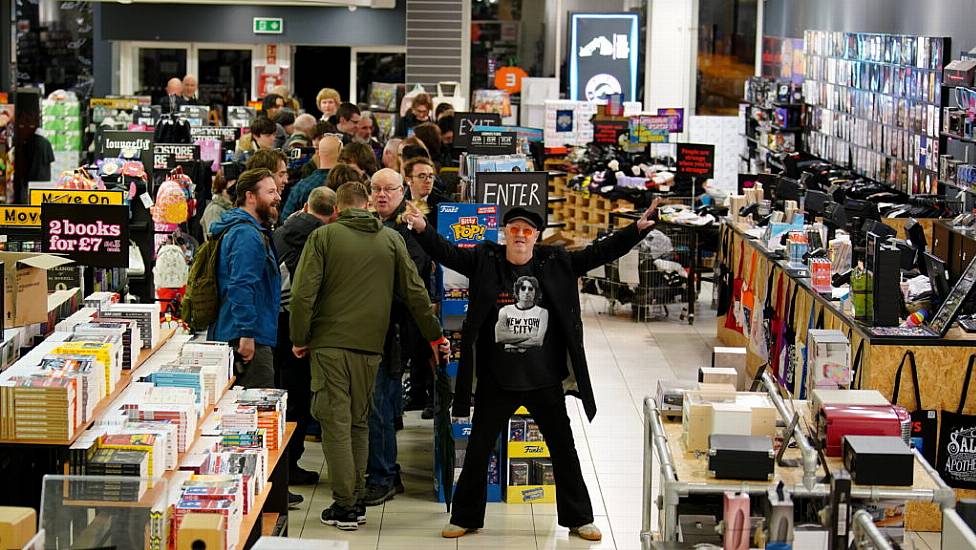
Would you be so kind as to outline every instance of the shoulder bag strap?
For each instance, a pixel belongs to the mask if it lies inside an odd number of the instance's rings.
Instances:
[[[913,380],[916,406],[915,410],[921,410],[922,408],[920,395],[918,385],[918,380],[915,356],[912,350],[907,350],[903,356],[895,375],[894,385],[891,404],[897,404],[900,391],[901,379],[903,368],[907,359],[909,363]]]
[[[976,354],[972,354],[969,359],[968,365],[957,412],[957,414],[962,414],[965,406],[971,378],[974,368],[974,362],[976,362]]]
[[[865,339],[862,338],[855,353],[852,369],[852,381],[853,389],[861,389],[862,385],[863,371],[861,367],[863,351],[864,349]]]
[[[769,310],[772,304],[771,300],[772,294],[775,271],[771,264],[767,278],[766,289],[766,293],[764,299],[764,309]]]
[[[825,307],[822,307],[817,317],[815,325],[815,329],[824,329],[824,323]]]
[[[795,333],[796,328],[795,313],[797,295],[800,284],[794,281],[793,283],[793,288],[789,306],[787,310],[787,330]],[[790,342],[787,344],[791,344],[794,342]]]

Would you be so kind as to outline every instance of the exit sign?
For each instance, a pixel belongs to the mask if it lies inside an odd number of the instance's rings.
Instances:
[[[283,34],[283,18],[273,18],[255,17],[253,20],[253,34]]]

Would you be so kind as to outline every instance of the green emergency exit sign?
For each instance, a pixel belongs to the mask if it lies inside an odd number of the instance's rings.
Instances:
[[[255,17],[253,20],[253,34],[283,34],[283,18],[273,18]]]

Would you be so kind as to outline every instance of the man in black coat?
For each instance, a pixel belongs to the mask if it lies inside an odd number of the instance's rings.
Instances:
[[[487,242],[472,249],[456,248],[431,229],[419,210],[410,203],[405,219],[418,234],[418,241],[436,262],[469,278],[469,304],[461,342],[461,360],[456,382],[452,416],[462,418],[470,416],[471,390],[475,375],[478,383],[474,398],[477,409],[467,447],[464,466],[455,491],[451,521],[441,532],[444,538],[456,538],[483,526],[486,504],[488,457],[502,430],[520,405],[527,408],[537,423],[550,451],[555,479],[558,523],[585,540],[598,541],[603,536],[593,522],[592,507],[577,455],[564,397],[568,393],[582,400],[588,419],[594,419],[596,408],[584,351],[578,278],[590,270],[625,255],[649,232],[658,203],[657,199],[638,221],[577,252],[536,244],[545,225],[541,215],[524,208],[513,208],[504,215],[502,222],[506,245]]]
[[[290,288],[305,242],[314,230],[334,221],[337,215],[336,204],[336,192],[326,187],[318,187],[311,192],[303,209],[290,216],[273,234],[274,245],[278,253],[282,275],[282,310],[279,314],[278,352],[276,358],[278,385],[289,392],[286,415],[286,420],[297,422],[296,432],[289,444],[289,482],[294,485],[315,485],[318,481],[318,473],[299,468],[298,462],[304,451],[305,432],[311,419],[311,379],[309,358],[296,358],[291,352],[291,346],[282,343],[289,342]]]

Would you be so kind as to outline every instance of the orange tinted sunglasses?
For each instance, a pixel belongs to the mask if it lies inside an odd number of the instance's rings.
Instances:
[[[530,237],[534,234],[536,230],[530,227],[526,227],[508,226],[506,229],[509,235],[513,236],[513,237],[521,235],[524,237]]]

